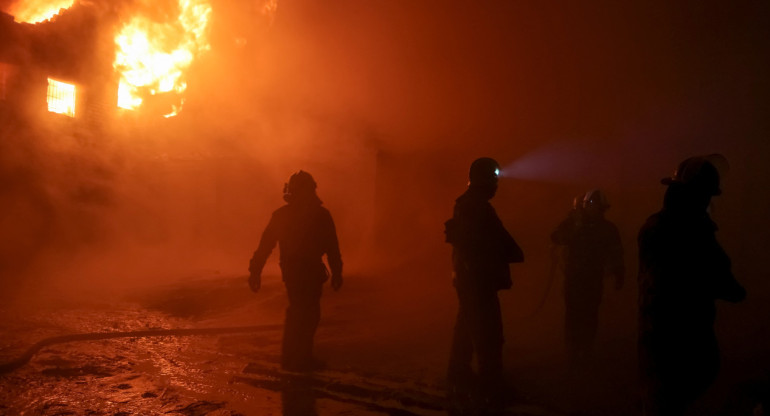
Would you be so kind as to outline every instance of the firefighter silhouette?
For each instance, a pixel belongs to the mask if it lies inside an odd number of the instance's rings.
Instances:
[[[316,193],[316,183],[308,172],[300,171],[291,176],[284,188],[284,198],[287,204],[273,212],[272,216],[262,235],[258,248],[251,259],[249,285],[255,293],[261,287],[261,272],[268,257],[278,242],[280,253],[279,260],[283,279],[287,292],[289,303],[286,313],[283,339],[281,364],[284,369],[298,371],[311,371],[320,364],[313,359],[313,339],[320,320],[320,301],[323,285],[330,276],[322,258],[325,253],[331,272],[331,286],[337,291],[342,285],[342,264],[334,222],[328,210],[324,208]]]
[[[473,162],[470,169],[468,190],[456,199],[453,217],[445,223],[446,241],[453,246],[452,257],[454,273],[454,282],[459,302],[459,309],[455,326],[448,369],[448,394],[450,399],[486,407],[500,407],[503,403],[502,347],[504,342],[501,312],[497,291],[511,288],[509,263],[523,262],[523,252],[503,225],[489,201],[496,194],[499,170],[497,162],[490,158],[480,158]],[[471,364],[475,353],[478,375],[474,372]]]
[[[639,233],[639,361],[644,391],[645,415],[682,415],[716,378],[720,362],[718,346],[713,326],[716,312],[715,299],[723,299],[734,303],[745,298],[745,291],[732,275],[730,259],[717,241],[715,234],[717,228],[707,211],[713,196],[721,194],[718,166],[727,167],[726,160],[720,154],[701,157],[692,157],[680,163],[673,176],[662,180],[668,187],[665,193],[662,210],[648,218]]]
[[[573,208],[567,218],[558,225],[551,235],[552,243],[563,247],[563,261],[565,281],[565,341],[569,361],[572,366],[584,364],[590,359],[598,326],[598,314],[603,292],[605,275],[614,275],[616,289],[622,288],[625,274],[622,245],[617,227],[605,218],[605,213],[610,206],[604,193],[597,189],[586,193],[582,199],[575,198]]]

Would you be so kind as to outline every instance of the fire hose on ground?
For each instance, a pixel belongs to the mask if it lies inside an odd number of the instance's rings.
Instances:
[[[28,363],[37,352],[48,346],[57,344],[81,341],[93,341],[120,338],[138,338],[164,336],[181,336],[214,335],[230,333],[258,332],[283,329],[283,324],[262,324],[264,325],[229,327],[159,329],[155,330],[112,332],[82,333],[50,337],[37,342],[29,348],[17,359],[4,363],[0,363],[0,375],[11,372]],[[546,302],[560,265],[557,246],[553,246],[551,250],[551,259],[547,285],[540,301],[534,310],[524,317],[530,318],[538,314]]]
[[[120,338],[138,338],[164,336],[184,336],[207,335],[216,335],[230,333],[259,332],[283,329],[283,324],[264,324],[264,325],[229,327],[197,328],[182,328],[149,330],[137,331],[82,333],[50,337],[42,340],[36,343],[29,348],[18,358],[9,362],[0,364],[0,374],[8,373],[13,371],[28,363],[37,352],[50,345],[81,341],[93,341]]]

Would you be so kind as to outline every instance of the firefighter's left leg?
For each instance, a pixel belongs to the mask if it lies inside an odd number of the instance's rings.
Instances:
[[[480,395],[485,407],[500,408],[504,405],[505,385],[503,374],[502,348],[504,343],[503,330],[500,306],[496,291],[479,294],[476,314],[477,318],[474,328],[474,344],[476,348],[479,371],[479,381]]]
[[[286,314],[286,320],[282,350],[282,364],[284,368],[292,370],[311,370],[313,365],[313,339],[320,320],[320,300],[322,289],[322,282],[300,282],[286,280],[286,285],[289,302]]]

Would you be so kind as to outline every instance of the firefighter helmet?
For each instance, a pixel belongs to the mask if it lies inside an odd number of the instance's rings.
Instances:
[[[609,209],[610,205],[608,201],[604,192],[599,189],[594,189],[587,192],[586,193],[582,201],[583,205],[582,204],[583,208],[597,208],[603,210]]]
[[[676,183],[687,185],[702,190],[710,195],[715,196],[721,194],[720,183],[720,179],[726,172],[729,167],[728,163],[725,157],[720,154],[712,154],[705,156],[697,156],[686,159],[679,164],[671,177],[663,178],[660,183],[668,185]]]
[[[496,184],[500,173],[500,166],[494,159],[487,157],[483,157],[475,160],[471,165],[469,173],[469,179],[471,184],[482,185],[492,185]]]
[[[288,195],[307,194],[312,193],[315,191],[317,185],[312,176],[306,172],[301,170],[289,177],[289,181],[284,186],[284,192],[285,196]]]

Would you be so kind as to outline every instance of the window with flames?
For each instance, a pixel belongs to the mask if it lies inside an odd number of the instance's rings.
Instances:
[[[75,117],[76,95],[75,85],[62,82],[49,78],[48,79],[47,99],[48,107],[47,111],[66,115],[70,117]]]

